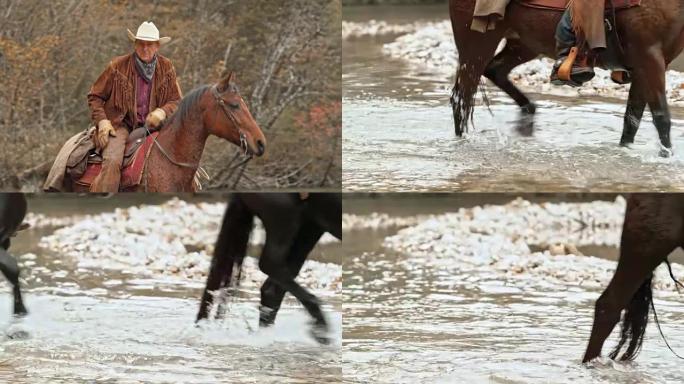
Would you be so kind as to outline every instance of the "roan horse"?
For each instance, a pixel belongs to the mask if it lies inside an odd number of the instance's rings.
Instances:
[[[210,86],[201,86],[183,97],[176,111],[162,127],[146,161],[145,168],[141,183],[137,188],[138,191],[159,192],[193,191],[193,182],[208,136],[214,135],[227,140],[241,148],[248,156],[255,155],[260,156],[265,152],[266,140],[263,133],[252,116],[238,89],[235,80],[235,76],[232,71],[217,84]],[[88,187],[72,183],[72,190],[78,192],[88,192]]]
[[[341,223],[341,194],[313,193],[304,198],[298,194],[277,194],[273,193],[253,194],[234,194],[226,210],[196,321],[207,318],[214,298],[214,292],[230,286],[234,264],[237,268],[237,281],[239,282],[242,263],[247,250],[249,236],[253,228],[253,218],[257,215],[263,224],[266,234],[266,240],[259,261],[259,267],[268,277],[261,287],[261,299],[259,323],[263,328],[272,325],[282,302],[285,292],[289,292],[302,303],[314,320],[311,333],[316,340],[323,344],[329,343],[327,323],[321,309],[319,300],[294,280],[310,252],[326,231],[341,240],[342,236]],[[222,316],[222,310],[219,305],[217,316]]]
[[[15,316],[22,316],[28,314],[24,305],[21,294],[19,278],[20,271],[16,259],[7,252],[10,245],[10,238],[20,229],[27,210],[27,203],[23,194],[17,193],[2,193],[0,196],[0,270],[12,285],[13,289],[14,303],[13,312]]]
[[[582,362],[587,362],[599,356],[604,342],[620,319],[621,311],[625,310],[619,343],[609,356],[614,360],[624,345],[628,343],[626,350],[620,360],[633,360],[641,348],[650,310],[653,304],[651,283],[654,269],[663,262],[669,263],[666,257],[678,247],[684,247],[684,196],[676,194],[635,194],[628,198],[620,247],[620,255],[616,271],[608,286],[596,302],[594,319],[591,336]],[[682,286],[676,279],[675,284]],[[671,269],[669,274],[674,279]]]
[[[523,0],[513,0],[508,6],[504,20],[498,23],[496,29],[483,33],[470,30],[475,0],[450,0],[449,4],[453,33],[459,55],[459,63],[451,100],[456,134],[461,137],[473,115],[474,97],[482,74],[511,97],[521,109],[521,118],[517,129],[523,134],[531,134],[536,106],[507,78],[512,69],[541,55],[554,57],[556,27],[562,15],[562,10],[539,9],[525,6]],[[617,39],[621,44],[618,62],[630,71],[633,80],[629,92],[620,145],[627,146],[633,143],[646,105],[650,108],[659,136],[661,145],[660,156],[668,156],[672,154],[670,136],[671,120],[666,98],[665,71],[670,62],[678,56],[684,46],[684,0],[642,0],[640,6],[618,11],[615,15]],[[518,34],[519,38],[509,38],[504,49],[494,56],[496,49],[503,37],[512,33]],[[600,59],[598,65],[608,69],[614,69],[611,65],[602,64]]]

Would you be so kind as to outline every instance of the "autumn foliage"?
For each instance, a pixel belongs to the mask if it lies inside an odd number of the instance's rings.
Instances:
[[[186,93],[200,85],[216,82],[227,70],[235,70],[242,94],[269,141],[269,150],[264,158],[254,160],[241,172],[230,172],[237,149],[216,138],[209,139],[201,164],[213,178],[205,187],[246,189],[319,187],[332,188],[341,186],[340,108],[333,107],[341,98],[341,8],[339,2],[324,0],[178,0],[158,1],[90,0],[0,0],[0,147],[0,189],[36,190],[49,165],[63,143],[70,137],[90,125],[86,97],[89,87],[113,57],[131,52],[133,48],[126,35],[126,28],[134,31],[142,21],[153,20],[163,36],[170,36],[174,39],[159,52],[172,60],[176,68],[182,90]],[[323,125],[337,123],[338,128]]]

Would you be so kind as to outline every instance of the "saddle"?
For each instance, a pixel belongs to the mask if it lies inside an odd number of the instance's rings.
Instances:
[[[612,25],[607,16],[604,21],[605,27],[605,33],[607,45],[607,49],[600,54],[595,54],[586,50],[584,45],[573,47],[566,59],[558,69],[558,78],[564,81],[568,84],[575,84],[572,79],[572,70],[576,61],[581,62],[580,67],[591,67],[600,66],[606,69],[612,69],[611,80],[618,84],[627,84],[631,82],[630,70],[622,64],[622,53],[619,39],[617,35],[615,26]],[[562,12],[567,8],[571,0],[514,0],[519,4],[526,7],[540,9],[552,10]],[[641,5],[641,0],[604,0],[605,14],[612,12],[639,6]]]
[[[570,0],[515,0],[515,2],[523,6],[532,8],[562,11],[566,9]],[[605,0],[605,6],[606,10],[610,10],[614,5],[615,10],[619,10],[638,6],[641,4],[641,0],[611,0]]]
[[[144,128],[138,128],[131,132],[127,141],[124,152],[124,157],[121,170],[120,192],[132,189],[141,183],[146,160],[154,143],[155,138],[158,136],[159,132],[154,132],[147,136]],[[89,187],[102,170],[102,156],[92,148],[87,153],[81,160],[75,159],[76,164],[72,167],[68,167],[67,171],[72,178],[74,183],[82,186]]]

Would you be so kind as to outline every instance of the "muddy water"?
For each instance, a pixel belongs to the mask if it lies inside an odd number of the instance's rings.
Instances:
[[[647,112],[632,149],[617,146],[622,130],[624,101],[592,97],[578,98],[549,97],[537,94],[529,95],[539,105],[533,137],[523,137],[514,129],[518,120],[518,107],[506,96],[488,85],[492,112],[481,106],[475,110],[475,129],[463,139],[456,139],[448,99],[453,77],[410,64],[382,53],[383,44],[393,41],[397,35],[355,38],[343,41],[344,186],[346,190],[394,191],[398,190],[427,191],[461,190],[470,191],[522,191],[533,190],[556,191],[666,191],[684,189],[684,112],[674,107],[672,134],[675,157],[668,159],[658,158],[658,136]],[[395,23],[443,20],[447,15],[445,5],[427,7],[354,7],[345,9],[344,20],[362,22],[374,19]],[[682,69],[679,62],[672,67]]]
[[[0,281],[0,329],[5,336],[0,339],[0,382],[27,383],[62,383],[85,382],[119,383],[298,382],[324,381],[337,382],[341,380],[340,350],[341,342],[341,302],[336,297],[326,297],[325,311],[332,326],[333,345],[320,347],[308,334],[309,317],[289,295],[273,329],[259,330],[257,326],[258,291],[246,291],[230,303],[229,319],[195,326],[194,321],[203,284],[140,277],[126,272],[78,269],[75,260],[36,246],[40,237],[52,233],[54,227],[24,231],[13,241],[12,254],[35,253],[36,259],[19,259],[24,264],[25,300],[30,313],[24,320],[10,320],[11,300],[7,283]],[[48,197],[51,201],[34,198],[28,202],[32,212],[55,216],[70,214],[76,206],[81,212],[98,213],[142,203],[160,203],[168,198],[135,197],[103,200]],[[318,247],[312,258],[325,261],[340,260],[339,246],[332,244]],[[188,198],[193,201],[222,200],[222,197]],[[28,331],[28,338],[15,338]]]
[[[641,354],[634,363],[620,364],[601,359],[588,367],[579,364],[591,329],[594,302],[600,293],[599,289],[530,279],[510,279],[485,267],[476,269],[442,258],[431,259],[397,252],[382,246],[384,238],[397,232],[398,228],[376,231],[346,231],[344,245],[348,260],[344,265],[343,365],[345,382],[531,383],[679,383],[684,375],[684,368],[664,345],[653,324],[649,327]],[[473,204],[474,196],[460,206],[456,199],[419,198],[414,201],[402,196],[381,202],[378,211],[401,216],[440,212],[453,211]],[[678,351],[684,350],[684,333],[682,297],[657,291],[655,304],[668,341]],[[347,199],[344,212],[368,213],[372,201],[363,199]],[[596,245],[582,248],[584,252],[596,251],[595,256],[613,258],[617,249]],[[604,355],[616,344],[615,332],[605,345]]]

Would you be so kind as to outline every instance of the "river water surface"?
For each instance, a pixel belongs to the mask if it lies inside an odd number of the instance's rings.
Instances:
[[[619,148],[625,101],[592,96],[578,97],[556,97],[537,94],[529,95],[539,106],[533,137],[523,137],[517,133],[518,108],[511,99],[491,86],[487,86],[491,103],[490,111],[482,105],[475,109],[474,129],[461,140],[455,137],[448,99],[457,63],[435,70],[383,53],[383,45],[397,40],[398,34],[346,38],[343,42],[343,60],[344,188],[351,191],[590,191],[658,191],[681,190],[684,186],[684,115],[681,108],[672,108],[674,120],[671,133],[675,155],[667,160],[658,156],[659,142],[650,115],[646,113],[632,149]],[[431,6],[410,6],[344,7],[344,21],[362,24],[375,19],[398,25],[449,19],[446,5]],[[682,70],[679,62],[672,67]]]
[[[554,280],[542,275],[518,275],[484,264],[476,264],[455,254],[401,252],[388,245],[385,239],[398,233],[399,227],[372,229],[351,227],[345,233],[343,348],[345,382],[404,383],[414,382],[453,383],[680,383],[684,375],[684,366],[665,346],[652,321],[649,326],[641,354],[631,363],[615,363],[603,358],[586,367],[580,363],[590,333],[594,302],[614,267],[613,263],[598,259],[584,263],[579,259],[568,258],[567,271],[584,269],[591,275],[593,267],[609,270],[599,284]],[[508,198],[500,195],[479,199],[477,195],[454,197],[417,197],[347,198],[344,212],[362,215],[377,212],[408,219],[427,214],[441,214],[483,203],[504,204]],[[655,291],[655,306],[665,334],[672,347],[681,353],[684,349],[683,298],[671,290]],[[618,252],[614,245],[594,244],[590,241],[579,247],[583,253],[614,260]],[[461,249],[463,253],[475,251],[487,254],[484,241]],[[604,242],[606,237],[593,233],[576,233],[577,237]],[[603,348],[606,355],[617,341],[615,332]],[[472,229],[472,237],[487,229]],[[545,201],[544,197],[530,196],[533,201]],[[555,274],[563,276],[564,271],[558,269]],[[520,234],[528,229],[520,227]],[[444,239],[451,234],[443,232]]]
[[[326,347],[319,346],[308,334],[309,317],[289,294],[273,329],[257,330],[259,291],[248,288],[230,303],[227,319],[195,326],[194,322],[203,286],[202,281],[156,278],[120,270],[80,268],[77,259],[36,246],[40,238],[53,232],[54,226],[23,231],[15,239],[10,249],[14,255],[35,254],[22,258],[26,305],[31,313],[25,319],[11,320],[11,297],[6,282],[2,281],[2,299],[0,303],[0,328],[6,336],[0,342],[0,381],[16,383],[71,383],[75,382],[104,383],[211,383],[341,382],[341,302],[333,295],[324,297],[325,310],[332,327],[333,344]],[[137,195],[111,199],[36,197],[29,200],[29,211],[53,217],[62,217],[74,212],[95,214],[142,203],[157,204],[169,199],[163,196]],[[339,244],[320,245],[311,257],[326,262],[340,260]],[[223,200],[222,197],[188,197],[190,202]],[[28,338],[17,337],[27,332]]]

